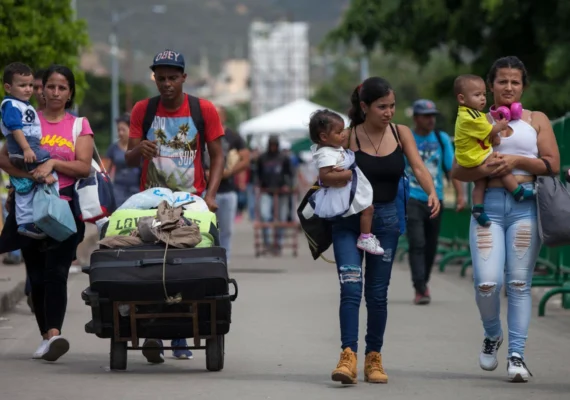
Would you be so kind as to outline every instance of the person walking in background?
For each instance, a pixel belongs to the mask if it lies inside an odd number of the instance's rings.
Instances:
[[[437,250],[441,219],[441,212],[433,218],[431,209],[428,205],[428,195],[421,187],[408,160],[406,158],[406,171],[410,179],[410,197],[407,207],[408,218],[407,227],[407,237],[409,244],[409,260],[412,280],[415,291],[414,303],[418,305],[429,304],[431,300],[431,295],[428,285]],[[430,173],[433,179],[439,201],[443,204],[444,194],[444,177],[448,178],[453,163],[454,151],[449,135],[436,129],[436,117],[439,113],[434,103],[429,100],[421,99],[413,103],[414,126],[412,133],[422,160]],[[458,180],[453,180],[453,185],[456,191],[458,212],[466,206],[463,185]]]
[[[114,184],[113,186],[117,207],[124,203],[130,196],[140,192],[140,182],[141,168],[128,166],[125,159],[125,154],[128,147],[130,124],[130,113],[125,113],[117,119],[118,141],[109,147],[106,154],[107,162],[106,168],[113,180]]]
[[[258,186],[258,162],[260,155],[259,149],[255,147],[250,150],[250,163],[248,172],[246,192],[247,192],[247,204],[248,216],[250,221],[254,221],[256,219],[257,199],[256,187]]]
[[[37,69],[34,73],[33,94],[36,101],[36,111],[39,112],[44,110],[46,105],[46,101],[43,92],[43,85],[42,80],[45,73],[47,69]]]
[[[219,186],[216,197],[216,202],[218,206],[216,213],[220,234],[220,244],[226,251],[228,263],[230,262],[231,250],[231,243],[233,228],[235,222],[238,204],[238,199],[237,186],[235,180],[236,174],[240,173],[248,168],[250,161],[250,154],[245,142],[241,136],[226,126],[226,113],[225,109],[221,107],[217,107],[218,114],[224,131],[224,135],[221,139],[222,150],[226,161],[222,179]]]
[[[249,176],[249,164],[245,169],[235,175],[234,179],[234,183],[236,187],[238,198],[237,211],[236,215],[235,222],[238,223],[242,221],[244,212],[247,208],[248,203],[247,192],[247,187]]]
[[[293,176],[290,159],[287,155],[280,151],[280,145],[278,136],[271,136],[268,141],[267,151],[260,156],[258,160],[257,168],[259,187],[261,192],[259,204],[261,220],[265,222],[275,221],[275,216],[279,222],[283,222],[287,221],[289,212],[289,201],[290,191],[293,184]],[[283,233],[283,229],[278,227],[275,233],[277,242],[270,246],[270,236],[268,228],[263,228],[263,238],[265,249],[279,255],[282,247]],[[275,206],[273,201],[276,199],[278,203],[277,208],[277,216],[274,215]]]

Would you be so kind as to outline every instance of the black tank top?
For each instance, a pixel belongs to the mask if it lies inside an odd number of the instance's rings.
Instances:
[[[391,123],[390,127],[398,145],[392,153],[385,156],[379,156],[371,155],[362,151],[358,137],[355,132],[356,143],[359,149],[355,152],[355,160],[357,165],[370,182],[373,189],[373,203],[391,202],[396,198],[399,182],[404,173],[405,165],[404,155],[401,146],[399,134]]]

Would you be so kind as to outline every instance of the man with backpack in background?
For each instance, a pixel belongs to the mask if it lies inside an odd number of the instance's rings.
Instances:
[[[218,105],[217,110],[224,131],[224,135],[221,139],[223,155],[224,155],[224,167],[223,176],[217,192],[216,201],[219,207],[216,214],[220,235],[220,246],[226,249],[227,262],[230,263],[231,253],[231,245],[233,229],[235,223],[238,206],[238,189],[235,181],[236,175],[244,171],[249,167],[250,161],[250,152],[245,142],[238,133],[226,126],[226,110],[222,107]],[[210,161],[208,154],[205,165],[208,177]]]
[[[414,303],[418,305],[429,304],[431,300],[430,290],[427,286],[437,251],[442,212],[435,218],[430,218],[431,211],[427,204],[428,197],[417,181],[409,164],[406,159],[406,169],[410,182],[410,197],[407,207],[408,220],[406,229],[409,246],[409,261],[415,293]],[[446,132],[435,129],[436,117],[439,113],[434,103],[430,100],[420,99],[413,103],[413,110],[414,126],[412,131],[421,157],[432,176],[439,199],[443,203],[444,195],[444,176],[447,181],[452,183],[456,191],[457,206],[455,210],[460,211],[465,207],[466,202],[462,182],[449,179],[449,171],[451,170],[454,156],[454,149],[449,136]]]
[[[211,212],[217,212],[216,196],[224,170],[224,158],[221,141],[224,132],[217,110],[210,101],[185,94],[182,88],[186,78],[184,57],[181,53],[168,49],[156,54],[151,67],[160,96],[136,102],[131,115],[128,149],[124,156],[128,166],[139,167],[142,160],[141,191],[154,187],[168,188],[173,191],[183,191],[202,195]],[[161,340],[147,339],[143,346],[143,354],[150,363],[164,363],[163,345]],[[192,359],[192,352],[188,350],[173,350],[173,356],[179,359]],[[210,170],[207,184],[205,179],[204,158],[206,145],[210,160]],[[172,340],[172,347],[187,347],[186,339]]]

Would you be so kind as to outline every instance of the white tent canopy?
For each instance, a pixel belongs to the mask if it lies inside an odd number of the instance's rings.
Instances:
[[[264,136],[274,134],[292,137],[303,137],[308,135],[309,120],[312,113],[320,109],[325,109],[326,107],[316,104],[305,99],[300,99],[293,102],[270,111],[240,124],[239,131],[242,136]],[[348,125],[349,121],[347,116],[339,113],[345,121],[345,125]]]

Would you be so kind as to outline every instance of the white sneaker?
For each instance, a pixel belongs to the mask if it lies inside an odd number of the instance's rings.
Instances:
[[[485,338],[483,342],[482,349],[480,353],[479,359],[480,367],[484,370],[488,371],[492,371],[496,369],[498,365],[497,353],[503,341],[502,335],[498,340],[492,340],[489,338]]]
[[[513,352],[508,360],[508,364],[507,368],[509,379],[513,382],[527,382],[529,378],[529,375],[532,376],[521,356],[517,353]]]
[[[359,249],[374,255],[384,255],[384,249],[380,245],[380,243],[377,238],[373,235],[370,236],[364,239],[361,235],[358,239],[357,246]]]
[[[60,336],[55,336],[50,339],[46,345],[45,353],[40,358],[47,361],[53,362],[57,360],[66,353],[68,352],[70,346],[68,340]]]
[[[41,343],[37,349],[33,354],[32,359],[41,359],[46,350],[48,342],[49,341],[44,339]]]

